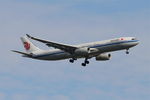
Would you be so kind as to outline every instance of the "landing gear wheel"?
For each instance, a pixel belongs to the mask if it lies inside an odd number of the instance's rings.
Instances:
[[[81,63],[83,64],[81,65],[85,67],[88,63],[89,65],[89,62],[87,58],[86,58],[84,62],[85,63]]]
[[[86,64],[87,63],[82,63],[82,67],[83,65],[85,68]]]
[[[129,54],[129,49],[127,49],[126,52],[126,54]]]
[[[89,61],[85,61],[86,64],[89,64]]]
[[[74,60],[72,59],[69,60],[70,63],[74,63]]]
[[[127,54],[129,54],[128,50],[126,53]]]

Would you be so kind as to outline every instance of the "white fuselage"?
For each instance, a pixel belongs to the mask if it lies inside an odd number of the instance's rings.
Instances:
[[[132,47],[137,45],[139,42],[140,41],[133,37],[122,37],[124,38],[119,38],[107,40],[95,42],[78,45],[74,45],[77,47],[86,47],[91,48],[97,50],[93,53],[91,53],[90,52],[89,57],[93,57],[103,53],[115,51],[120,50],[128,49]],[[59,60],[71,58],[84,58],[84,56],[74,55],[74,56],[64,51],[57,49],[53,49],[49,50],[43,51],[33,53],[33,57],[31,58],[42,60]]]

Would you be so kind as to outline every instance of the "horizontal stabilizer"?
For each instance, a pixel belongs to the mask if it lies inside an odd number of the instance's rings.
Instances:
[[[24,55],[22,56],[32,57],[32,54],[29,54],[22,52],[14,50],[10,50],[13,52],[18,53]]]

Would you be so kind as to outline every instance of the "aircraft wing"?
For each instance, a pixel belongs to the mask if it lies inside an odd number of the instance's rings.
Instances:
[[[66,45],[58,43],[48,41],[36,38],[31,36],[27,34],[26,33],[27,37],[32,39],[46,44],[47,46],[56,48],[62,50],[71,54],[75,53],[73,52],[78,48],[73,46],[67,45]]]

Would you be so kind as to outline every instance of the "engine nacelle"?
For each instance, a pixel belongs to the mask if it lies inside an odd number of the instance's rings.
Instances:
[[[83,56],[84,55],[85,56],[86,54],[87,56],[90,50],[91,49],[87,47],[83,47],[83,48],[76,49],[75,52],[76,55],[82,55]]]
[[[96,60],[99,61],[101,61],[110,60],[111,54],[105,53],[103,54],[99,54],[101,55],[96,56]]]

